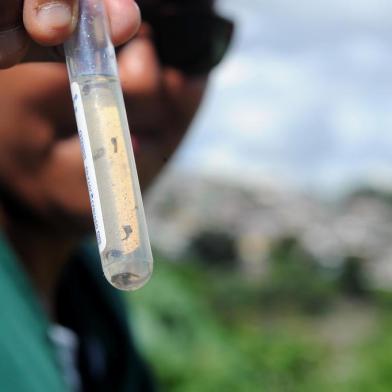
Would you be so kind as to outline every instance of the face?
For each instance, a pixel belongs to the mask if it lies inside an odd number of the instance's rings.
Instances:
[[[65,65],[61,63],[25,63],[0,72],[0,192],[2,201],[11,200],[11,208],[4,207],[5,216],[16,205],[22,210],[31,222],[41,221],[53,230],[85,229],[91,227],[91,212],[76,126]],[[190,75],[175,65],[163,64],[158,55],[157,47],[153,40],[154,32],[151,24],[144,22],[137,36],[117,51],[119,73],[124,95],[141,188],[145,190],[175,151],[182,139],[200,104],[207,82],[207,72]],[[155,1],[154,6],[164,3]]]

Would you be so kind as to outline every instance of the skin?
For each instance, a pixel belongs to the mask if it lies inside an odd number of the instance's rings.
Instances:
[[[83,235],[92,230],[92,219],[82,161],[65,65],[60,63],[46,63],[28,62],[0,71],[0,184],[12,201],[11,206],[0,192],[0,214],[2,227],[25,266],[50,314],[53,305],[51,301],[59,274]],[[160,65],[150,35],[152,30],[144,23],[138,34],[118,52],[119,73],[124,94],[140,182],[143,191],[147,188],[177,148],[198,108],[207,83],[207,76],[189,77],[178,70]],[[134,35],[140,23],[139,13],[133,2],[126,0],[117,0],[110,6],[112,26],[121,5],[131,17],[128,25],[119,23],[111,32],[117,44]],[[46,42],[35,27],[30,14],[34,1],[26,1],[24,13],[30,24],[26,23],[27,31],[36,31],[30,36],[47,43],[59,42],[49,34]],[[45,50],[32,48],[28,59],[40,58]],[[23,213],[13,214],[15,200]],[[11,57],[8,64],[15,62],[15,57]],[[58,34],[60,41],[67,35]]]
[[[1,0],[0,5],[0,68],[7,68],[18,63],[23,60],[30,46],[36,43],[46,46],[58,45],[64,42],[72,33],[76,25],[78,12],[78,0]],[[119,45],[129,40],[136,32],[140,24],[140,14],[137,4],[132,0],[104,0],[111,27],[113,44]]]

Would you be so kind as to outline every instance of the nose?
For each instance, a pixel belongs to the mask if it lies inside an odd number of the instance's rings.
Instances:
[[[154,45],[148,35],[139,35],[122,48],[118,57],[118,64],[120,77],[123,90],[125,94],[134,95],[149,95],[153,94],[159,89],[161,82],[161,69]]]

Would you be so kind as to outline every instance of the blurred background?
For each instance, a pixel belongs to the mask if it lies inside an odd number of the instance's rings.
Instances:
[[[132,321],[141,348],[147,355],[165,391],[391,391],[392,387],[392,74],[392,3],[387,0],[297,0],[219,0],[220,12],[236,21],[236,35],[230,51],[223,64],[213,73],[204,104],[183,146],[146,198],[149,228],[156,259],[155,273],[147,287],[129,297]]]

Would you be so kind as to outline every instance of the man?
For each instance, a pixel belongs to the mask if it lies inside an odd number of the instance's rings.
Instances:
[[[0,7],[0,66],[5,69],[0,72],[0,205],[2,234],[0,240],[0,391],[56,391],[77,390],[90,391],[153,390],[146,368],[132,344],[118,292],[110,287],[103,278],[96,247],[82,241],[92,231],[92,220],[65,65],[53,60],[59,51],[37,45],[59,45],[71,34],[75,26],[78,4],[76,0],[51,1],[41,0],[2,0]],[[210,0],[146,0],[138,2],[143,18],[140,29],[139,7],[131,0],[106,0],[113,40],[119,46],[117,50],[119,71],[129,118],[135,155],[142,189],[146,189],[178,146],[199,105],[206,87],[209,71],[220,61],[229,43],[232,27],[229,22],[216,16]]]

